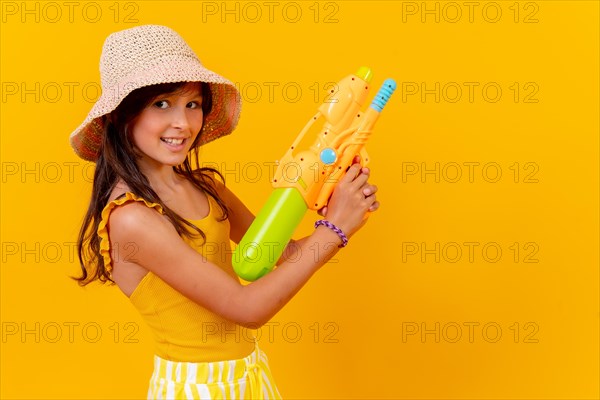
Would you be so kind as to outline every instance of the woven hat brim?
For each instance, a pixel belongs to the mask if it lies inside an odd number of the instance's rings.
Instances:
[[[123,78],[113,87],[103,92],[83,122],[70,134],[70,142],[77,155],[87,161],[95,161],[98,157],[104,131],[100,117],[110,113],[117,107],[126,96],[136,89],[147,86],[164,83],[187,82],[205,82],[210,84],[213,99],[211,112],[205,117],[198,145],[202,145],[232,132],[238,123],[241,111],[241,96],[233,83],[212,71],[204,67],[196,60],[191,59],[182,61],[180,57],[171,61],[170,57],[164,57],[154,67]]]

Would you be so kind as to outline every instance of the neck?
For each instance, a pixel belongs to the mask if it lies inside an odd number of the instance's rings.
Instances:
[[[173,166],[163,164],[152,166],[145,164],[140,164],[140,169],[148,179],[153,190],[162,198],[169,198],[171,194],[177,193],[181,189],[181,185],[184,180],[185,179],[175,173]]]

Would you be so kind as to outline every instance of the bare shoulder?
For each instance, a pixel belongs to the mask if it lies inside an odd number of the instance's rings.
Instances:
[[[109,220],[111,235],[114,234],[125,237],[144,236],[156,231],[156,229],[164,229],[171,225],[166,219],[157,209],[149,207],[141,202],[134,201],[127,203],[115,208],[110,214]]]
[[[210,179],[206,180],[212,185],[214,189],[218,191],[223,189],[225,186],[221,180],[221,179],[214,171],[210,170],[204,170],[203,169],[202,174]]]
[[[122,278],[122,283],[118,282],[124,291],[128,291],[124,284],[126,272],[121,266],[128,266],[127,270],[132,276],[149,270],[161,276],[169,265],[168,259],[177,259],[171,250],[182,253],[187,246],[167,218],[156,209],[148,206],[141,202],[134,201],[126,203],[114,208],[108,218],[108,224],[111,242],[117,252],[121,257],[115,264],[115,274]],[[172,249],[165,252],[165,248]],[[137,281],[141,279],[139,275]]]
[[[230,209],[239,206],[239,200],[227,186],[223,182],[218,175],[211,171],[205,171],[203,172],[211,178],[208,180],[210,184],[215,191],[217,195],[221,198]]]

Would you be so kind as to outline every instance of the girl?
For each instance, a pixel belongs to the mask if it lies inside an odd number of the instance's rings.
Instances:
[[[95,280],[115,283],[130,300],[150,327],[156,339],[155,370],[150,380],[148,398],[275,398],[280,398],[265,355],[253,341],[237,339],[230,333],[241,327],[256,328],[268,322],[337,251],[332,242],[340,245],[364,224],[367,214],[379,207],[375,194],[377,188],[367,182],[369,171],[356,163],[350,168],[333,193],[328,206],[320,212],[329,222],[318,226],[310,236],[293,242],[298,254],[289,245],[274,271],[244,287],[235,274],[231,264],[230,240],[238,243],[254,219],[253,215],[224,184],[222,176],[211,168],[199,168],[197,147],[232,132],[238,122],[241,104],[240,95],[232,83],[202,66],[196,55],[179,35],[167,27],[150,25],[136,27],[111,34],[105,41],[100,63],[103,93],[83,123],[72,133],[70,141],[77,155],[96,164],[91,201],[79,235],[78,248],[82,271],[79,283],[85,285]],[[317,245],[320,251],[307,251]]]

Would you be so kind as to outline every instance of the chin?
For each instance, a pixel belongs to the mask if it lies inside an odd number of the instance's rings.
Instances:
[[[173,167],[181,165],[185,161],[186,157],[181,158],[176,160],[175,159],[165,160],[164,164]]]

